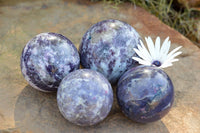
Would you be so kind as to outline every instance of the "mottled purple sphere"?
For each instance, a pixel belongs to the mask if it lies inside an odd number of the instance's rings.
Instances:
[[[173,85],[170,79],[166,73],[162,70],[158,68],[154,67],[146,66],[140,66],[131,69],[126,72],[119,80],[117,87],[117,98],[119,105],[122,110],[123,113],[129,118],[136,122],[143,123],[147,123],[155,121],[160,119],[168,113],[173,103],[174,97],[174,90]]]
[[[21,59],[21,70],[24,77],[29,83],[30,85],[36,89],[47,92],[56,91],[61,81],[68,73],[73,71],[79,68],[80,63],[80,59],[79,54],[76,48],[72,42],[61,34],[53,33],[41,33],[28,42],[26,46],[24,48],[22,52]]]
[[[69,121],[75,124],[82,126],[90,126],[98,123],[104,119],[109,113],[111,109],[113,102],[113,92],[110,84],[106,78],[101,74],[95,71],[94,71],[87,69],[79,69],[67,75],[62,81],[58,89],[57,96],[57,101],[59,109],[63,116]]]
[[[140,37],[136,30],[128,24],[124,22],[117,20],[106,20],[99,22],[92,26],[85,34],[82,39],[82,42],[79,48],[81,63],[83,67],[97,71],[101,73],[113,84],[115,84],[121,75],[127,70],[135,65],[135,61],[131,58],[135,55],[135,50],[134,52],[133,48],[137,47],[138,43],[139,43]]]

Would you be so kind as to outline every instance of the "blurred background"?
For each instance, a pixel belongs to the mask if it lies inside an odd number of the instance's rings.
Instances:
[[[163,22],[171,27],[175,29],[188,38],[194,43],[200,47],[200,0],[90,0],[93,1],[103,1],[109,4],[115,4],[115,7],[120,4],[126,2],[139,6],[145,9],[157,17]]]

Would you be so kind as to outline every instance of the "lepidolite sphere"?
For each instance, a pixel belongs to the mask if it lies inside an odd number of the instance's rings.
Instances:
[[[88,126],[96,124],[104,119],[109,113],[111,109],[113,102],[113,92],[110,84],[106,78],[101,74],[95,71],[94,71],[87,69],[80,69],[71,73],[64,78],[61,83],[58,89],[57,96],[57,101],[59,109],[63,116],[69,121],[75,124],[82,126]]]
[[[25,78],[29,83],[31,86],[39,90],[47,92],[56,91],[62,79],[69,73],[79,68],[80,63],[80,59],[79,54],[76,48],[72,42],[61,34],[53,33],[41,33],[28,42],[26,46],[24,48],[22,52],[21,59],[21,69],[22,73]]]
[[[133,68],[127,71],[120,79],[117,86],[117,97],[119,105],[125,115],[131,119],[136,122],[142,123],[146,123],[155,121],[160,119],[168,113],[172,105],[174,98],[174,92],[173,85],[170,79],[166,73],[162,70],[158,68],[154,67],[146,66],[138,66],[140,67]]]
[[[127,70],[135,65],[135,61],[131,59],[135,54],[134,48],[138,45],[140,38],[139,34],[137,33],[135,29],[128,24],[124,22],[117,20],[105,20],[100,22],[99,22],[92,26],[85,34],[82,39],[82,42],[79,48],[81,63],[83,67],[97,71],[101,73],[113,84],[117,83],[116,82],[123,73]]]

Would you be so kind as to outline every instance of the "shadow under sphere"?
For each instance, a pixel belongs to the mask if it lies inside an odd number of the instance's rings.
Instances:
[[[59,111],[57,104],[56,97],[56,93],[44,93],[37,90],[28,85],[27,85],[20,94],[15,105],[15,111],[14,113],[16,128],[18,128],[23,132],[32,131],[30,132],[61,133],[69,132],[72,133],[81,133],[85,132],[89,133],[98,132],[96,133],[121,132],[125,133],[132,132],[139,132],[143,133],[150,132],[155,132],[170,133],[166,127],[162,122],[163,121],[158,121],[153,123],[145,124],[141,124],[135,123],[130,120],[123,115],[119,109],[116,100],[116,95],[114,98],[114,104],[110,113],[106,119],[102,122],[96,125],[89,127],[83,127],[77,126],[71,123],[64,119],[64,118]],[[115,95],[115,88],[114,90],[114,95]]]

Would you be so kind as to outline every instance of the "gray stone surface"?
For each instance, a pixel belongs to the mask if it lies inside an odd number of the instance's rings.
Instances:
[[[183,133],[198,133],[200,130],[200,96],[199,92],[200,88],[200,84],[199,80],[200,74],[200,50],[186,38],[176,31],[162,23],[155,17],[146,12],[144,9],[127,4],[123,4],[116,9],[102,3],[103,2],[92,3],[86,0],[47,0],[43,1],[37,0],[33,1],[21,0],[17,1],[9,0],[4,1],[0,0],[0,5],[0,133],[8,133],[59,133],[70,132],[79,133],[87,132],[106,133],[110,132],[117,133],[126,133],[130,132],[145,133],[149,132],[158,133],[166,133],[170,132]],[[20,58],[22,49],[29,40],[36,35],[43,32],[56,32],[62,34],[67,37],[78,47],[82,37],[89,27],[99,21],[110,18],[124,21],[131,25],[138,31],[142,38],[146,36],[150,36],[154,39],[160,35],[162,42],[168,35],[172,43],[172,48],[182,45],[183,54],[179,57],[180,61],[174,64],[174,66],[166,69],[165,70],[173,81],[175,93],[175,100],[172,109],[164,118],[159,121],[145,125],[132,122],[132,121],[125,117],[119,109],[115,97],[113,106],[110,113],[106,119],[98,125],[90,127],[79,127],[72,124],[63,118],[59,111],[57,106],[55,93],[42,93],[30,87],[23,77],[20,70]]]

